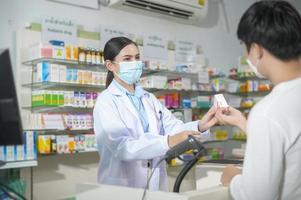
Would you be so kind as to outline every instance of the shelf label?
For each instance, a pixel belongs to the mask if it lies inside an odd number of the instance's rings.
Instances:
[[[166,38],[158,35],[146,35],[144,39],[144,49],[143,53],[145,58],[152,59],[168,60],[167,40]]]
[[[108,40],[109,41],[111,38],[118,37],[126,37],[130,39],[134,40],[135,35],[131,33],[125,31],[117,28],[105,27],[101,29],[101,47],[104,48],[104,46]]]
[[[181,62],[195,62],[196,60],[196,44],[195,46],[194,42],[182,40],[178,40],[176,44],[176,61]]]
[[[72,44],[77,44],[77,31],[76,24],[73,20],[54,17],[46,17],[43,19],[42,26],[42,38],[43,42],[47,42],[47,43],[51,40],[55,40],[64,41],[65,43]]]

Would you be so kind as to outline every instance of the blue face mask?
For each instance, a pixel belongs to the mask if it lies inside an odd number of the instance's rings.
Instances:
[[[142,61],[130,61],[126,62],[119,62],[119,67],[120,67],[118,75],[118,77],[126,83],[131,85],[139,81],[140,78],[142,74],[143,69],[143,65]]]

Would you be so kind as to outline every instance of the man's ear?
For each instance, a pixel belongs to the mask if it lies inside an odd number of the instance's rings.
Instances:
[[[254,43],[253,45],[252,43],[251,50],[252,51],[251,54],[254,54],[252,56],[257,59],[261,59],[263,57],[263,53],[264,53],[263,47],[256,43]]]

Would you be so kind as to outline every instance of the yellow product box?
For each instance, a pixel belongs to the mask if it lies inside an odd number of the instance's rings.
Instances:
[[[47,154],[51,153],[51,135],[39,135],[38,138],[38,152],[41,154]]]
[[[217,130],[213,132],[214,136],[214,139],[219,140],[224,140],[228,139],[228,132],[225,130]]]

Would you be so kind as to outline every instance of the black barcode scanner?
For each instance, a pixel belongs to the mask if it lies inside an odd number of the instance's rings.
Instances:
[[[204,148],[201,143],[200,141],[199,141],[194,137],[190,135],[187,139],[180,143],[176,145],[166,152],[165,157],[166,162],[169,163],[171,162],[171,160],[179,156],[185,152],[189,150],[198,150],[198,152],[200,152],[204,150]]]

